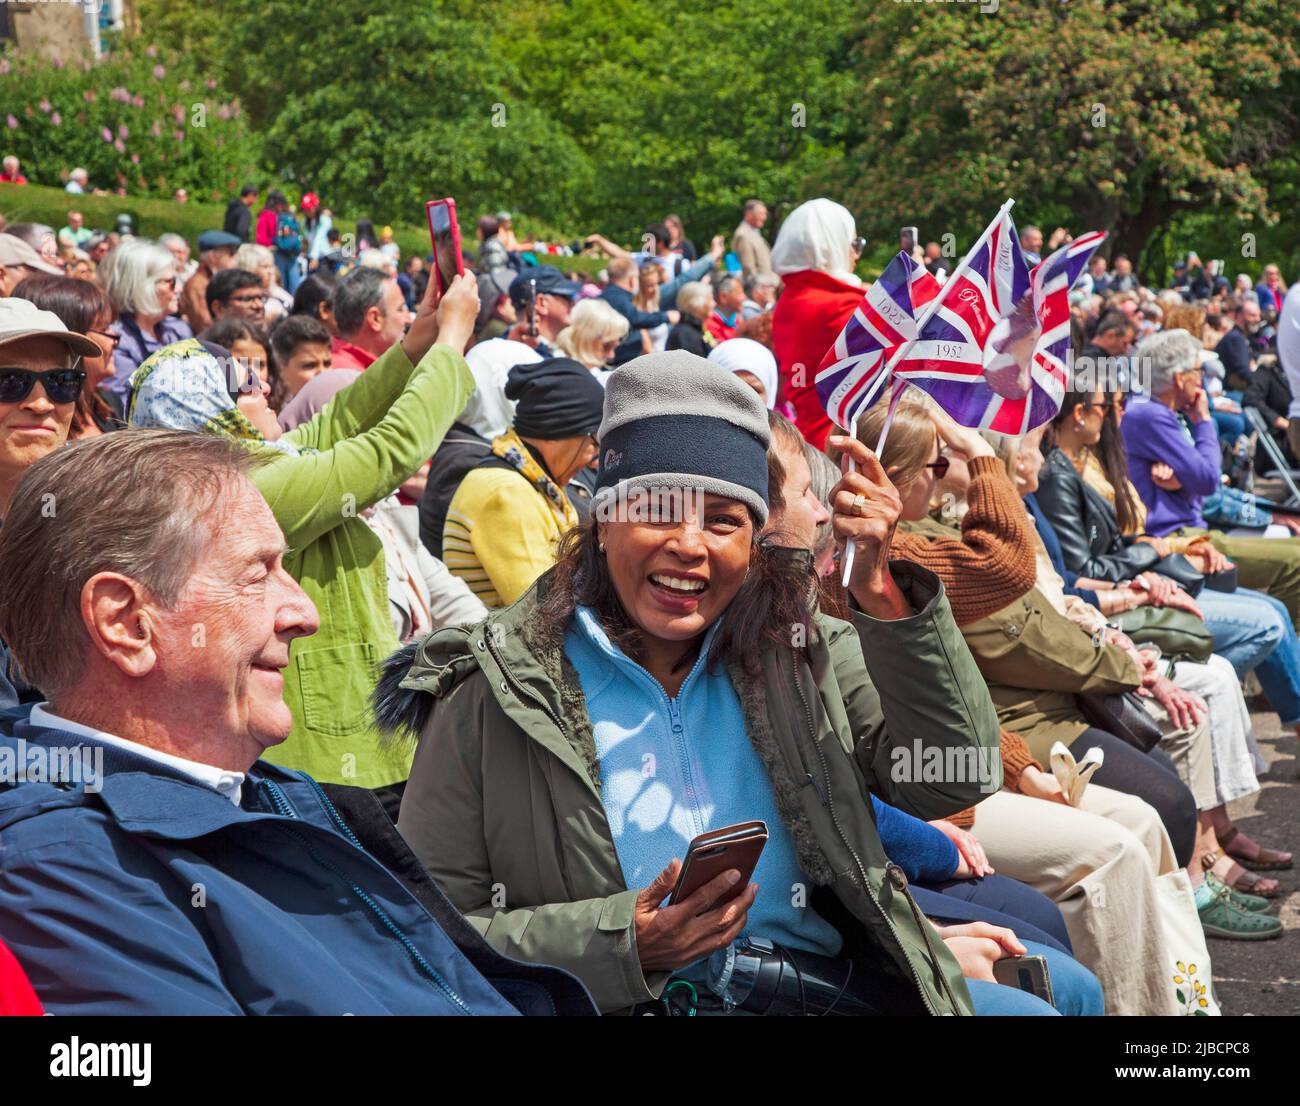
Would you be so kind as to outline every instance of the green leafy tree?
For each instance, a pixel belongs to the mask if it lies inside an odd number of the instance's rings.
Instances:
[[[976,6],[875,5],[853,58],[859,82],[843,171],[835,179],[877,232],[890,234],[898,223],[918,222],[927,238],[951,229],[964,246],[1008,195],[1018,198],[1018,220],[1112,230],[1111,248],[1138,257],[1146,243],[1185,211],[1212,209],[1234,219],[1242,230],[1270,225],[1279,218],[1262,168],[1294,143],[1298,129],[1295,84],[1300,5],[1262,0],[1150,0],[1017,0],[986,16]]]

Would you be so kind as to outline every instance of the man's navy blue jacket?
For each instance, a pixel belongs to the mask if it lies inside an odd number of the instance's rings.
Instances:
[[[370,791],[320,785],[303,774],[258,761],[247,775],[239,808],[219,793],[142,757],[105,745],[99,792],[83,783],[15,782],[4,758],[30,759],[48,747],[93,744],[78,736],[29,724],[30,706],[0,716],[0,933],[28,974],[46,1010],[55,1014],[462,1014],[490,1015],[595,1013],[583,985],[561,970],[513,961],[491,949],[427,876]]]

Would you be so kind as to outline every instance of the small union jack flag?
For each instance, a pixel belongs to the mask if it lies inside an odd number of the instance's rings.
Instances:
[[[854,420],[878,398],[885,380],[884,370],[890,357],[898,348],[916,337],[916,310],[939,294],[940,286],[928,272],[905,253],[900,252],[866,292],[861,303],[823,359],[815,380],[819,396],[831,419],[844,429],[851,428]]]

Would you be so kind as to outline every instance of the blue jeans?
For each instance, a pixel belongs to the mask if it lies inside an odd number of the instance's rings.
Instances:
[[[1224,411],[1212,410],[1211,414],[1217,430],[1219,439],[1230,447],[1235,446],[1237,442],[1246,432],[1246,420],[1244,414],[1236,414]]]
[[[1102,1016],[1104,1009],[1102,988],[1091,972],[1069,956],[1049,946],[1023,941],[1027,955],[1041,955],[1046,958],[1053,991],[1054,1006],[1025,991],[984,981],[966,980],[977,1016]]]
[[[1254,670],[1271,705],[1284,725],[1300,724],[1300,645],[1286,605],[1269,595],[1241,587],[1232,593],[1222,593],[1206,588],[1196,599],[1206,617],[1206,623],[1214,636],[1214,651],[1230,662],[1239,678]]]

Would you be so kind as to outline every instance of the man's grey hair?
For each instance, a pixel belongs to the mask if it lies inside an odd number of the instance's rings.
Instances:
[[[720,293],[734,285],[741,286],[741,278],[733,274],[729,274],[721,277],[717,282],[715,288],[715,294]]]
[[[89,175],[87,170],[83,167],[77,167],[72,169],[69,175],[70,179],[79,181],[88,180]]]
[[[158,244],[166,248],[170,251],[173,247],[189,249],[188,241],[180,234],[173,232],[166,232],[158,237]]]
[[[134,238],[123,241],[109,253],[100,267],[99,274],[105,290],[119,313],[127,312],[142,315],[157,315],[161,309],[156,284],[167,269],[175,270],[175,259],[169,250],[159,243],[144,238]]]
[[[711,290],[703,283],[699,281],[692,281],[684,284],[679,288],[676,298],[677,308],[684,314],[695,316],[707,306]]]
[[[1184,329],[1160,330],[1146,337],[1138,344],[1137,354],[1150,368],[1150,395],[1158,396],[1168,391],[1174,385],[1174,377],[1178,374],[1197,370],[1203,343]]]
[[[359,331],[364,322],[367,310],[372,307],[382,307],[386,286],[391,277],[378,269],[359,267],[352,270],[336,284],[330,298],[336,325],[341,336],[346,337]]]
[[[779,286],[781,280],[774,273],[754,272],[744,279],[744,288],[746,295],[752,297],[754,291],[760,287],[770,287],[775,288]]]
[[[20,164],[19,158],[13,154],[4,156],[2,164],[7,171],[11,165],[17,168]]]
[[[216,527],[226,523],[218,505],[233,483],[267,459],[267,451],[254,451],[225,436],[176,430],[132,430],[86,439],[47,455],[29,467],[17,484],[0,536],[0,634],[11,648],[26,679],[49,697],[64,693],[81,679],[90,645],[81,610],[81,595],[87,580],[101,572],[116,572],[137,582],[167,608],[175,605]]]

